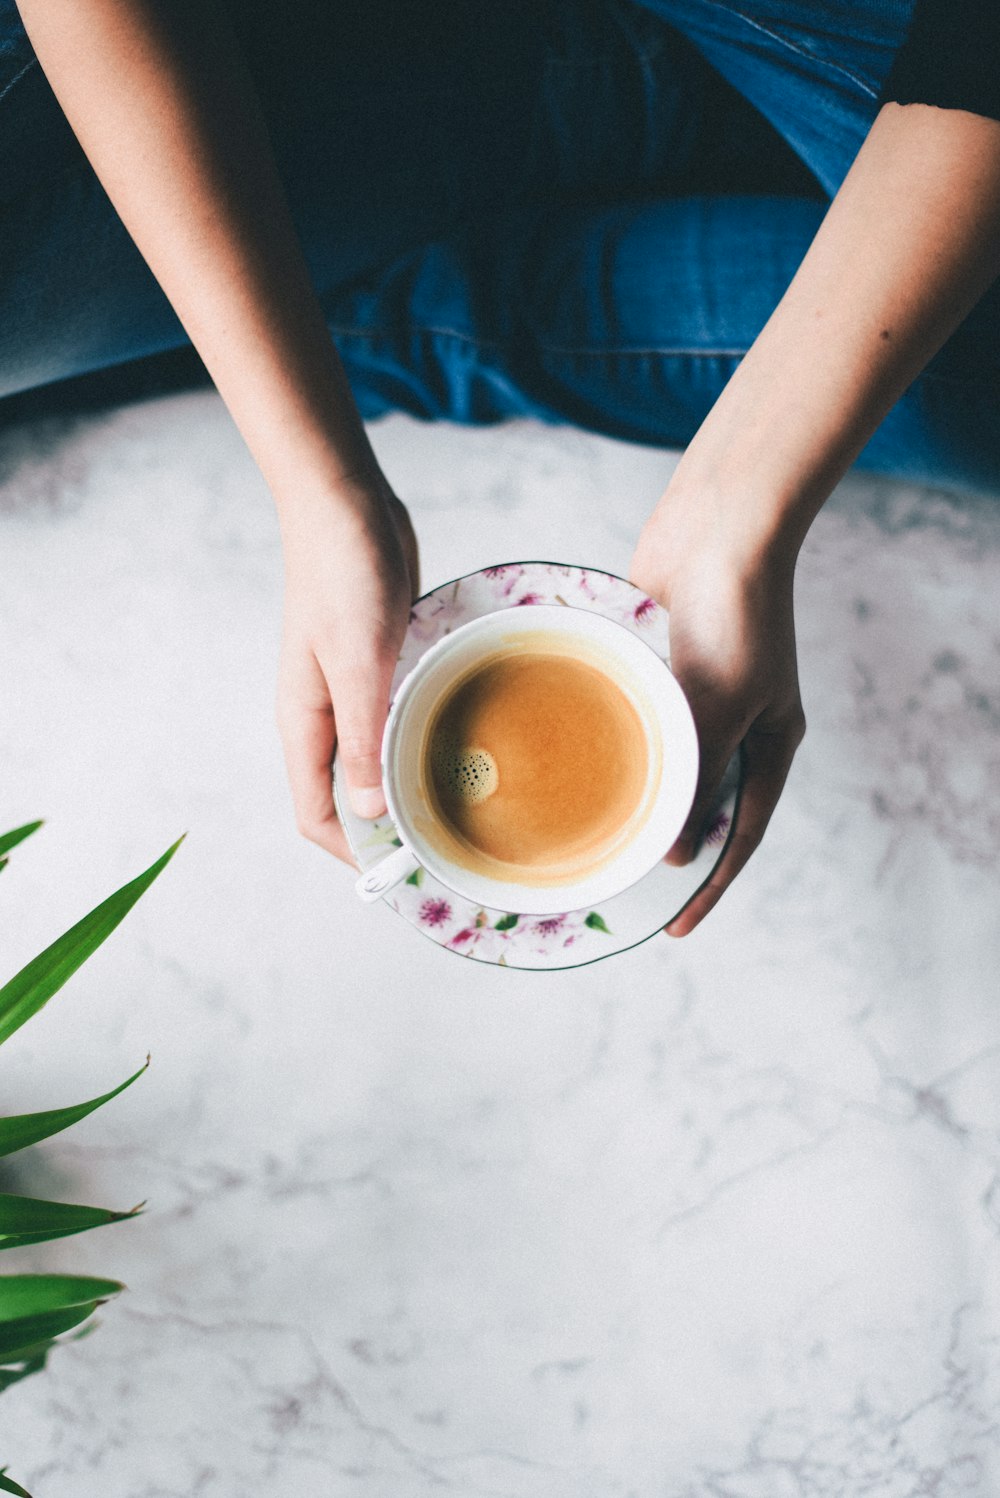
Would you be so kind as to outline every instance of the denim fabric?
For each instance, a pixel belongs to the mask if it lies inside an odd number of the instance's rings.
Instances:
[[[232,0],[231,14],[262,97],[280,167],[319,295],[365,417],[400,408],[422,418],[484,423],[527,414],[661,446],[687,443],[787,286],[874,116],[878,91],[905,33],[914,0],[505,0],[439,0],[420,6],[409,0],[291,0],[283,7]],[[184,333],[81,154],[31,54],[12,0],[0,0],[0,395],[178,346]],[[1000,491],[1000,290],[994,288],[890,414],[859,460],[886,472]]]

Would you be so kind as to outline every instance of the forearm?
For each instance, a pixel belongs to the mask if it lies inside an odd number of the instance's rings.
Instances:
[[[251,79],[220,7],[208,0],[19,0],[24,23],[51,86],[117,211],[176,311],[279,502],[287,495],[336,490],[347,475],[373,473],[376,464],[307,274]]]
[[[892,406],[1000,272],[1000,123],[977,115],[917,105],[883,108],[785,296],[741,363],[683,457],[668,492],[718,497],[748,554],[776,540],[796,549],[821,504]]]
[[[630,575],[637,584],[670,608],[671,664],[691,706],[698,729],[701,763],[694,806],[669,861],[686,862],[697,844],[727,763],[739,747],[744,771],[740,799],[727,848],[707,881],[667,930],[684,936],[708,913],[757,847],[778,800],[804,730],[794,634],[793,581],[798,547],[818,509],[889,409],[983,293],[1000,269],[1000,123],[964,112],[891,104],[881,112],[788,290],[691,442],[639,540]]]

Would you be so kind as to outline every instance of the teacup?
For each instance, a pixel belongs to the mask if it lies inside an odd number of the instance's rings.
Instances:
[[[548,916],[600,903],[633,886],[661,860],[683,828],[694,797],[698,773],[698,740],[688,701],[666,663],[630,629],[590,610],[558,605],[529,605],[480,616],[446,635],[422,655],[395,693],[384,732],[381,761],[386,803],[402,846],[360,877],[356,887],[362,899],[378,899],[422,866],[447,889],[488,909]],[[549,764],[549,779],[532,779],[533,768],[554,754],[566,757],[568,785],[559,765]],[[516,733],[514,707],[531,709]],[[573,775],[589,793],[574,796]],[[518,846],[520,826],[531,860]],[[560,741],[560,730],[571,731],[572,744]],[[512,799],[517,786],[528,801]]]

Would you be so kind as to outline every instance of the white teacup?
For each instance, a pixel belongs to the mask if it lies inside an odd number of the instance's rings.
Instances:
[[[694,799],[699,763],[696,731],[688,701],[666,663],[642,640],[623,625],[588,610],[558,605],[532,605],[480,616],[443,637],[422,656],[397,690],[386,724],[382,748],[383,790],[402,846],[356,881],[358,894],[369,900],[380,898],[420,866],[456,894],[488,908],[530,915],[550,915],[594,905],[615,896],[639,881],[660,861],[681,832]],[[558,636],[560,647],[597,667],[618,686],[638,713],[646,740],[648,773],[640,803],[610,855],[589,873],[573,881],[520,883],[488,876],[452,860],[430,841],[425,830],[437,815],[423,782],[427,735],[435,710],[458,680],[482,660],[531,633]]]

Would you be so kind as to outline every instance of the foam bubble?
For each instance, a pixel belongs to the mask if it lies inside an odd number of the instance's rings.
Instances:
[[[444,792],[469,804],[484,801],[497,790],[499,782],[498,770],[493,756],[486,749],[443,743],[435,746],[434,757],[435,778]]]

